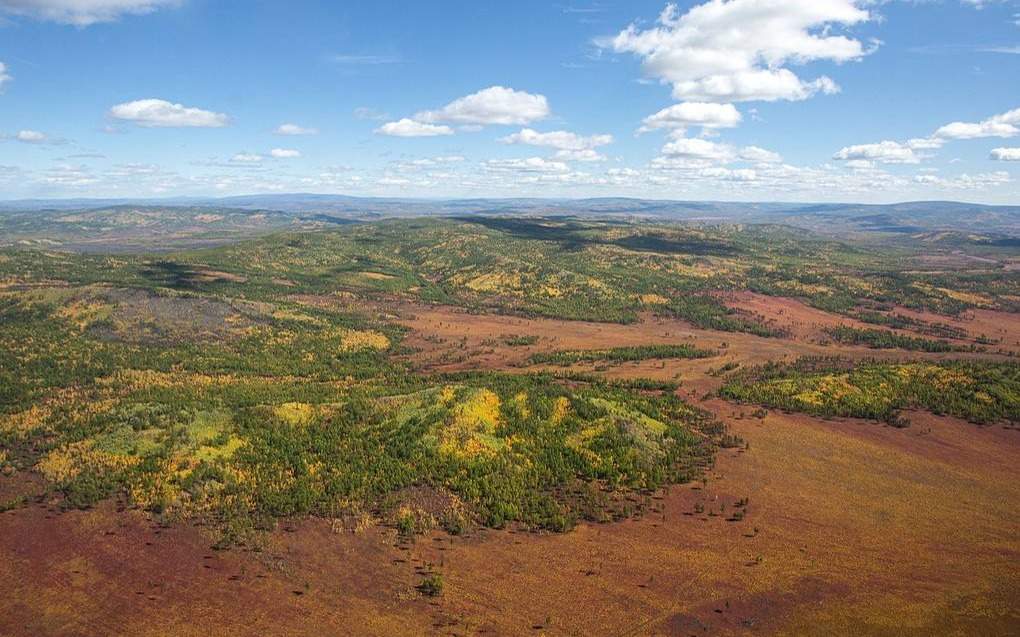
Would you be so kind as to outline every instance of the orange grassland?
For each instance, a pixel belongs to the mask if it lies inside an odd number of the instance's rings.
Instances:
[[[211,550],[205,530],[192,526],[160,527],[142,513],[108,503],[89,511],[60,512],[57,502],[41,502],[0,515],[0,635],[745,635],[1020,635],[1020,431],[912,411],[906,430],[858,420],[825,421],[797,414],[752,415],[754,409],[710,397],[721,381],[710,373],[726,362],[754,363],[813,354],[921,358],[939,355],[877,351],[822,343],[820,326],[837,319],[789,300],[770,305],[752,296],[733,300],[790,328],[790,339],[768,339],[695,329],[685,323],[652,318],[627,326],[473,315],[452,308],[409,306],[383,308],[413,330],[407,344],[421,349],[410,359],[421,370],[489,369],[532,370],[525,361],[535,351],[681,342],[721,349],[721,356],[703,360],[644,361],[599,369],[609,377],[679,378],[681,395],[722,418],[750,447],[721,451],[706,481],[672,488],[654,498],[652,507],[638,518],[611,524],[583,524],[565,534],[483,529],[458,538],[437,532],[403,544],[394,530],[378,524],[356,532],[333,527],[328,520],[305,519],[282,522],[261,552]],[[1004,348],[1015,351],[1020,340],[1020,316],[983,312],[959,324],[975,334],[994,329]],[[25,472],[0,479],[0,495],[39,492],[37,480]],[[429,569],[443,573],[445,589],[441,598],[425,598],[414,588]],[[535,345],[514,348],[497,341],[504,335],[538,335]],[[748,516],[738,521],[727,520],[736,500],[749,499]]]

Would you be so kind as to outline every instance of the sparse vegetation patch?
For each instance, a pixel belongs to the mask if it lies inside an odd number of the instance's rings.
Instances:
[[[730,399],[826,417],[842,416],[875,419],[898,425],[907,424],[898,417],[903,408],[921,408],[940,414],[952,415],[982,424],[1002,422],[1020,424],[1020,364],[963,361],[932,363],[896,363],[866,362],[857,364],[837,359],[805,359],[793,364],[771,364],[737,373],[721,390],[721,395]]]

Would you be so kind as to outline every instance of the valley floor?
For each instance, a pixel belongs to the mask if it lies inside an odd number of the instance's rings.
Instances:
[[[317,518],[283,522],[261,552],[213,551],[202,527],[161,527],[142,513],[107,502],[91,510],[60,512],[56,502],[41,501],[0,515],[0,635],[398,635],[1007,635],[1020,633],[1020,431],[999,425],[981,426],[916,410],[905,415],[912,425],[903,429],[855,419],[822,419],[734,404],[709,395],[722,384],[713,371],[726,362],[750,364],[814,354],[929,359],[945,355],[870,350],[817,342],[825,315],[790,301],[770,317],[790,328],[791,338],[776,339],[695,329],[684,323],[648,317],[631,326],[471,315],[451,308],[416,306],[377,307],[412,329],[406,343],[421,350],[408,356],[423,371],[478,369],[534,370],[528,356],[540,351],[683,342],[722,349],[723,356],[700,360],[657,360],[568,369],[617,377],[679,379],[681,396],[717,415],[748,447],[721,450],[706,481],[669,488],[638,518],[611,524],[583,524],[564,534],[480,530],[458,538],[438,531],[405,543],[392,528],[373,524],[354,533]],[[966,329],[996,329],[1004,350],[1018,351],[1020,320],[1014,315],[981,312],[960,324]],[[0,478],[3,499],[42,490],[29,472]],[[425,598],[414,588],[431,567],[442,571],[446,586],[442,597]],[[538,336],[532,345],[513,347],[494,342],[505,334]],[[749,500],[746,517],[734,520],[737,501]]]

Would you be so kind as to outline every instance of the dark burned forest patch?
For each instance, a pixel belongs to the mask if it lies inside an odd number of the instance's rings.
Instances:
[[[240,311],[238,305],[222,300],[199,297],[175,295],[165,295],[138,289],[110,289],[101,294],[98,300],[110,304],[109,317],[91,324],[88,329],[89,334],[101,339],[144,344],[166,344],[178,342],[207,342],[237,337],[239,331],[257,324],[247,312]]]
[[[672,255],[679,254],[698,256],[733,256],[741,252],[737,247],[727,243],[681,233],[659,233],[642,231],[619,238],[597,235],[592,232],[599,227],[573,220],[555,221],[544,219],[530,219],[491,217],[469,217],[459,219],[508,234],[517,239],[534,240],[559,243],[564,250],[575,251],[589,246],[612,245],[632,251]]]
[[[205,266],[165,260],[151,262],[141,270],[141,274],[145,279],[158,286],[181,290],[198,291],[215,288],[216,284],[231,283],[239,284],[247,281],[246,277],[232,273],[214,270]]]

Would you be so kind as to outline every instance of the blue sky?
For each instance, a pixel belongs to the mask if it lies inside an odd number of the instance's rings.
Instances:
[[[942,198],[1020,205],[1020,0],[714,0],[668,4],[660,1],[360,3],[199,0],[0,0],[0,197],[153,197],[288,192],[427,197],[526,196],[632,196],[687,199],[881,202]]]

